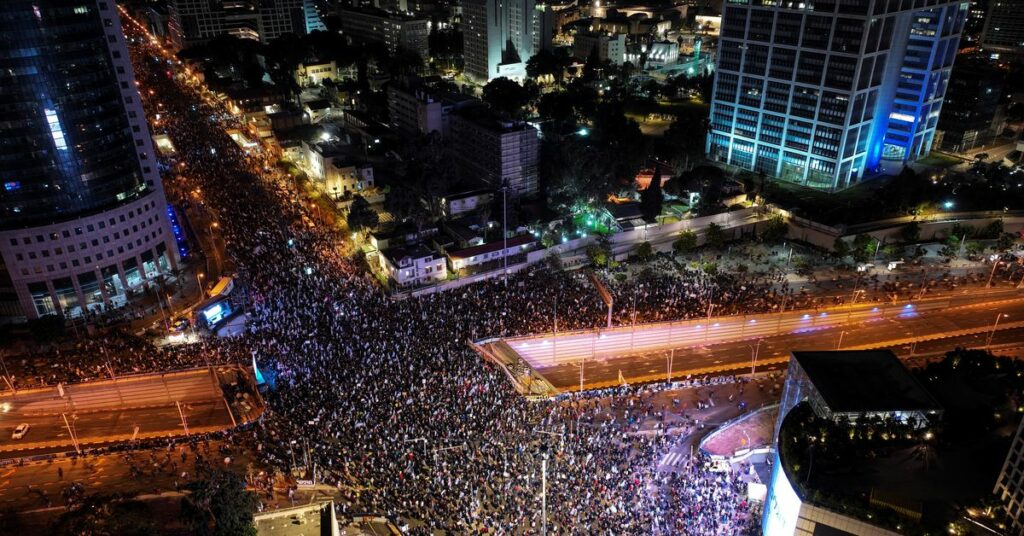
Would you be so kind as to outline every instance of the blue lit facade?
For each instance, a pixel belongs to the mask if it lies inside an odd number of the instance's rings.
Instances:
[[[727,0],[724,10],[707,148],[708,158],[787,181],[829,191],[842,190],[878,173],[894,173],[930,151],[945,91],[969,4],[944,0],[824,0],[801,2],[786,0]]]

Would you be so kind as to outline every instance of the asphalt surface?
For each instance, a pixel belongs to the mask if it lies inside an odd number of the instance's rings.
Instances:
[[[20,416],[0,413],[0,453],[5,457],[15,457],[73,450],[73,444],[69,428],[75,431],[79,444],[92,447],[131,439],[132,435],[142,438],[158,436],[182,436],[186,434],[176,405],[160,407],[98,412],[67,415],[67,425],[62,415]],[[186,403],[181,408],[190,431],[204,430],[210,427],[227,428],[233,424],[222,400]],[[12,439],[12,432],[22,422],[32,426],[24,438],[19,440]],[[27,446],[36,448],[21,448]]]
[[[749,372],[754,352],[762,366],[786,361],[793,350],[851,349],[861,347],[891,347],[908,354],[912,343],[903,341],[916,338],[935,338],[939,340],[918,343],[914,353],[944,352],[959,346],[983,346],[998,314],[1007,314],[1001,320],[993,344],[1004,345],[1023,339],[1019,323],[1024,320],[1024,298],[1010,301],[1001,300],[968,305],[936,307],[925,310],[918,307],[884,318],[853,314],[850,323],[774,336],[752,335],[723,343],[695,344],[666,347],[640,354],[608,355],[598,351],[596,358],[575,356],[552,362],[531,362],[537,372],[559,390],[578,389],[580,382],[580,362],[584,367],[584,388],[592,388],[618,384],[619,372],[629,382],[657,381],[668,378],[670,364],[673,378],[678,379],[687,375],[726,371]],[[982,333],[956,337],[960,330],[974,330]]]

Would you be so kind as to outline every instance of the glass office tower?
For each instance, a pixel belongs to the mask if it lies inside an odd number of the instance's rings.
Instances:
[[[724,7],[707,151],[709,158],[782,180],[831,191],[843,189],[878,173],[897,173],[905,164],[929,153],[943,98],[969,4],[939,0],[727,0]]]
[[[32,318],[48,314],[81,315],[88,311],[124,304],[132,290],[175,268],[177,259],[150,134],[145,120],[115,2],[111,0],[5,0],[0,3],[0,186],[0,254],[3,258],[3,285],[14,291],[25,317]]]

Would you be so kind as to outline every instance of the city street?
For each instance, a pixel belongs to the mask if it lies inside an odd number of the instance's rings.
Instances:
[[[712,318],[712,322],[689,321],[672,325],[660,324],[630,328],[561,334],[553,340],[550,335],[531,339],[516,338],[507,343],[539,374],[560,390],[579,388],[582,362],[584,388],[618,385],[620,372],[627,382],[657,381],[668,377],[670,364],[672,377],[743,369],[750,366],[755,353],[762,364],[784,362],[792,350],[881,347],[910,345],[914,341],[944,339],[967,332],[987,334],[995,323],[997,314],[1004,314],[996,330],[1011,330],[1024,326],[1024,298],[1006,299],[1013,294],[973,292],[968,295],[886,307],[867,305],[816,312],[798,312],[745,318]],[[957,345],[950,339],[943,347],[951,349]],[[709,331],[706,344],[704,331]]]

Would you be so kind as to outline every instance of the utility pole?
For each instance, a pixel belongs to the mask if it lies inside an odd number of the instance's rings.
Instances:
[[[667,384],[671,384],[672,371],[673,367],[674,357],[674,347],[670,351],[667,362],[667,378],[666,380]]]
[[[990,347],[995,332],[1000,321],[1004,317],[1008,317],[1009,315],[1000,312],[997,316],[990,332],[987,338],[985,347],[988,348]]]
[[[990,271],[990,275],[986,284],[986,288],[990,288],[992,286],[992,282],[995,271],[1000,261],[999,255],[993,262],[992,270]]]
[[[759,348],[764,339],[758,339],[756,346],[752,346],[748,345],[749,348],[751,348],[752,361],[751,366],[751,375],[754,375],[756,371],[756,360],[759,353]]]
[[[183,412],[179,401],[176,401],[176,406],[179,412],[179,415],[181,419],[186,436],[187,437],[191,437],[188,429],[187,420]]]
[[[71,437],[72,441],[77,453],[81,454],[81,450],[75,433],[70,424],[67,418],[65,413],[61,413],[63,419]]]
[[[503,219],[502,223],[503,241],[503,253],[502,255],[504,263],[504,284],[507,289],[508,282],[508,267],[507,228],[507,197],[508,183],[507,179],[502,179],[502,189],[501,187],[503,202]]]

